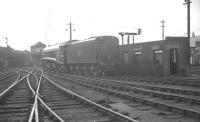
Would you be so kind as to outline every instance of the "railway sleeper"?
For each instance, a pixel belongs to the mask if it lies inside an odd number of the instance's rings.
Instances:
[[[79,96],[79,97],[76,95],[70,93],[69,95],[72,97],[74,96],[74,98],[79,99],[79,101],[83,102],[85,105],[90,106],[95,106],[93,105],[97,106],[92,108],[96,109],[105,111],[109,113],[112,113],[112,112],[108,109],[103,107],[103,106],[98,105],[95,103],[85,99],[85,98]],[[124,121],[124,120],[129,121],[131,121],[126,117],[124,118],[120,117],[122,116],[117,113],[114,113],[112,114],[116,114],[114,115],[117,116]],[[79,98],[76,98],[77,97]]]
[[[193,98],[195,99],[192,98],[179,96],[177,95],[165,93],[157,92],[146,90],[139,88],[131,88],[131,92],[132,91],[136,93],[141,93],[149,95],[150,94],[155,97],[161,97],[159,96],[163,97],[167,97],[171,99],[177,99],[181,101],[181,100],[184,101],[191,102],[192,100],[192,103],[196,104],[200,104],[200,100]],[[118,86],[111,86],[113,87],[117,87],[115,88],[116,90]],[[128,91],[128,88],[123,88],[127,90],[125,91]],[[119,89],[122,89],[122,87],[119,87]],[[133,90],[134,89],[136,90]]]
[[[139,88],[131,88],[131,89],[130,91],[135,93],[140,93],[148,95],[150,94],[155,97],[159,97],[163,98],[168,97],[166,98],[182,101],[180,100],[190,102],[192,101],[193,104],[200,104],[200,100],[187,97],[184,97],[172,94],[166,93],[157,92],[153,91],[146,90]],[[111,86],[108,88],[114,88],[114,90],[119,90],[123,88],[119,86],[120,87],[116,86]],[[128,88],[124,88],[124,91],[129,91],[129,89]],[[102,85],[100,84],[100,86],[104,86]],[[99,85],[97,84],[96,84],[94,85]]]
[[[135,97],[135,95],[133,99],[138,99],[136,100],[141,102],[142,101],[144,103],[153,102],[155,104],[160,104],[158,105],[154,105],[159,108],[160,106],[165,107],[168,109],[166,110],[171,110],[172,112],[176,112],[181,113],[185,115],[189,115],[188,116],[192,115],[192,117],[198,117],[200,116],[200,112],[192,110],[187,109],[187,110],[180,108],[177,107],[173,105],[162,103],[148,100],[137,97]],[[128,100],[131,96],[132,98],[133,96],[126,94],[116,91],[112,90],[110,90],[98,87],[99,86],[94,86],[82,83],[79,83],[79,84],[92,88],[92,87],[96,87],[96,89],[100,89],[100,91],[106,91],[107,93],[115,95],[122,94],[122,95],[124,98],[128,98]],[[188,111],[186,112],[181,112],[183,111]],[[187,114],[189,113],[194,113],[192,114]],[[179,111],[174,111],[177,110]],[[124,97],[125,96],[127,97]]]

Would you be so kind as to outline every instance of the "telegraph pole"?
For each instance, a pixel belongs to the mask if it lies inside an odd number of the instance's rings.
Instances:
[[[69,25],[69,30],[70,28],[69,32],[70,30],[70,42],[72,39],[72,25],[75,25],[70,22],[68,25]],[[74,29],[73,31],[75,31]],[[67,30],[67,29],[66,28],[66,30]]]
[[[71,21],[69,25],[70,27],[70,40],[72,40],[72,25]]]
[[[161,22],[162,23],[161,28],[162,26],[162,39],[163,41],[165,37],[164,36],[164,32],[165,24],[164,26],[165,22],[163,19]]]
[[[188,47],[189,45],[188,54],[188,63],[189,69],[189,73],[191,73],[190,59],[190,55],[191,51],[190,46],[190,5],[191,1],[189,0],[185,0],[184,6],[185,5],[187,5],[187,33],[188,37],[187,35],[188,39]]]
[[[187,5],[187,27],[188,39],[190,39],[190,5],[191,1],[189,0],[185,0],[184,6],[185,5]]]

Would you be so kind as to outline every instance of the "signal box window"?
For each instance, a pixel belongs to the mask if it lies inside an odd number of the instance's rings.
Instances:
[[[143,53],[141,51],[137,51],[133,54],[137,55],[141,55]]]
[[[153,55],[153,60],[154,64],[162,64],[163,60],[163,50],[154,50]]]

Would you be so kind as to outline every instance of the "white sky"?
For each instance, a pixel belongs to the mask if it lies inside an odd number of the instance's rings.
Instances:
[[[9,45],[14,48],[19,50],[30,49],[30,46],[39,41],[40,41],[46,44],[52,44],[69,40],[69,31],[64,31],[70,26],[66,24],[70,22],[74,23],[73,28],[77,30],[73,32],[73,39],[83,39],[98,35],[111,35],[120,37],[117,32],[124,31],[129,31],[136,32],[136,28],[142,28],[142,35],[136,36],[135,38],[135,42],[151,41],[162,39],[161,32],[161,25],[160,21],[164,19],[166,21],[165,36],[182,36],[187,33],[187,12],[186,5],[183,6],[184,0],[0,0],[0,45],[5,46],[5,41],[4,37],[8,37]],[[195,32],[196,35],[200,35],[200,0],[191,0],[191,32]]]

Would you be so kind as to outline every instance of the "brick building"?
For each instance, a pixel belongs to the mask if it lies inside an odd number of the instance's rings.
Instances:
[[[158,76],[178,75],[182,75],[188,72],[188,62],[189,60],[188,51],[187,51],[189,47],[187,44],[187,38],[183,37],[166,37],[166,39],[164,40],[154,41],[150,42],[136,43],[134,45],[130,44],[122,45],[120,47],[120,59],[122,63],[120,67],[121,72],[125,74],[141,75]]]

